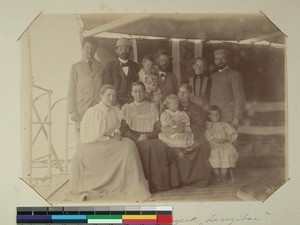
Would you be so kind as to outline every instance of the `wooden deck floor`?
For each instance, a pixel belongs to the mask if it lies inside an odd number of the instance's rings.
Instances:
[[[283,171],[285,168],[279,167],[271,168],[246,168],[236,168],[234,172],[235,180],[234,185],[230,180],[225,183],[216,184],[212,184],[205,188],[194,186],[188,186],[178,189],[168,191],[160,192],[155,193],[149,202],[182,202],[187,201],[191,202],[198,201],[196,202],[219,201],[241,201],[236,195],[239,188],[244,185],[249,184],[259,179],[267,176],[275,171]],[[52,204],[59,204],[64,203],[64,197],[65,193],[68,189],[68,183],[65,184],[51,196],[47,200]],[[105,203],[100,201],[92,201],[99,203]]]

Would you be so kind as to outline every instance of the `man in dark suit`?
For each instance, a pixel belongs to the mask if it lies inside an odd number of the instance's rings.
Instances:
[[[125,103],[129,103],[133,101],[133,97],[131,95],[131,87],[132,83],[138,80],[138,64],[133,61],[129,59],[132,49],[131,44],[129,39],[125,38],[120,38],[117,42],[115,47],[118,59],[107,63],[105,67],[104,80],[104,84],[111,84],[115,86],[117,91],[117,95],[118,103],[121,106],[125,104]]]
[[[156,56],[156,62],[158,66],[159,69],[158,74],[158,86],[160,89],[162,93],[162,99],[164,100],[168,95],[173,94],[177,94],[178,90],[178,83],[175,74],[171,73],[169,70],[170,65],[172,58],[169,52],[164,50],[160,50]]]

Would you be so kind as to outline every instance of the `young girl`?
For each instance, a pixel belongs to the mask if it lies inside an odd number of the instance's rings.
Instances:
[[[154,102],[157,106],[159,105],[162,98],[162,94],[160,89],[157,84],[157,77],[155,74],[155,68],[154,59],[150,56],[144,56],[142,60],[142,67],[138,74],[139,76],[139,80],[145,85],[146,91],[147,96],[149,100]]]
[[[160,120],[162,125],[161,132],[158,136],[160,140],[166,143],[169,147],[186,148],[191,147],[194,143],[194,136],[192,131],[190,127],[190,121],[188,115],[183,111],[178,111],[179,103],[179,99],[177,95],[172,94],[166,97],[165,103],[168,109],[165,110],[161,115]]]
[[[221,117],[221,113],[220,108],[213,105],[208,108],[208,116],[211,122],[207,122],[207,126],[205,136],[210,145],[211,150],[209,158],[209,161],[214,170],[216,177],[216,181],[219,182],[221,181],[224,182],[226,181],[226,175],[228,168],[236,167],[235,166],[238,158],[238,154],[233,144],[232,143],[236,140],[238,135],[236,130],[229,124],[225,122],[220,121]]]

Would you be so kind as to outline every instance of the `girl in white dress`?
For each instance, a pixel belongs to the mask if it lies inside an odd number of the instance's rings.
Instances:
[[[179,103],[179,99],[177,95],[172,94],[166,97],[165,103],[168,109],[165,110],[161,115],[160,119],[162,127],[161,132],[158,136],[160,140],[166,143],[169,147],[186,148],[191,147],[194,143],[194,136],[192,131],[190,127],[190,121],[188,115],[183,111],[178,111]]]
[[[208,110],[208,116],[210,120],[207,124],[205,135],[206,138],[209,143],[211,149],[209,159],[209,161],[214,170],[216,177],[216,182],[222,181],[223,183],[226,179],[226,175],[228,168],[232,168],[235,167],[238,158],[238,154],[233,144],[232,143],[236,140],[238,135],[237,132],[229,123],[220,121],[221,117],[221,110],[217,106],[211,105]]]

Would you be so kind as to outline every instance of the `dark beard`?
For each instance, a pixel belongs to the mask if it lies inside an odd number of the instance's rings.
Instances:
[[[163,66],[159,66],[159,69],[163,72],[167,72],[168,70],[168,66],[164,67]]]
[[[221,63],[217,65],[218,69],[220,70],[224,69],[227,65],[226,65],[222,63]]]

